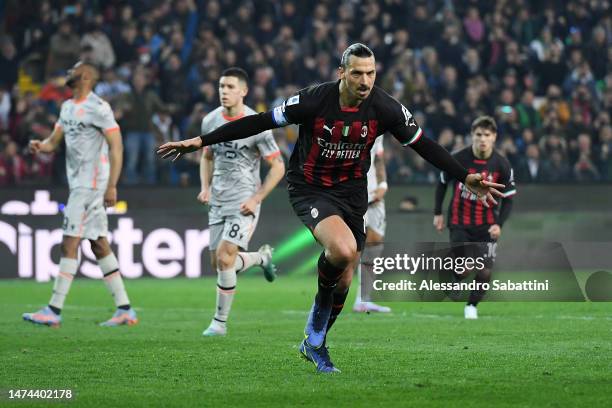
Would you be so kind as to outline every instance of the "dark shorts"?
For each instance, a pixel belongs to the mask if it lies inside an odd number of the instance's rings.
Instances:
[[[473,258],[480,257],[484,258],[484,263],[487,268],[492,268],[496,257],[497,241],[491,238],[488,232],[489,226],[476,228],[450,228],[450,243],[469,243],[469,245],[456,247],[453,252],[455,256],[471,257]]]
[[[342,218],[352,232],[355,238],[358,252],[362,250],[364,246],[366,237],[364,216],[367,210],[367,189],[356,189],[348,193],[344,192],[341,194],[330,189],[332,191],[326,191],[321,188],[306,186],[289,185],[289,198],[294,211],[301,221],[305,225],[313,232],[318,223],[329,216],[336,215]]]

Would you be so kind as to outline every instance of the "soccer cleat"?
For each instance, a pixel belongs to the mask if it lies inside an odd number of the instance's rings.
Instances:
[[[357,302],[353,307],[353,312],[368,313],[372,312],[381,313],[391,313],[391,308],[386,306],[382,306],[372,302]]]
[[[258,251],[262,258],[262,262],[261,266],[262,266],[264,272],[264,276],[267,281],[271,282],[275,280],[277,276],[276,274],[277,268],[272,262],[272,254],[274,250],[270,245],[265,244],[258,249]]]
[[[36,312],[30,313],[24,313],[22,316],[23,320],[31,322],[35,324],[46,325],[55,328],[59,328],[61,324],[61,316],[55,313],[47,306]]]
[[[477,307],[472,305],[466,305],[464,309],[464,315],[465,319],[469,319],[473,320],[474,319],[478,319],[478,314]]]
[[[99,324],[100,326],[107,327],[114,327],[122,325],[126,325],[130,326],[138,324],[138,319],[136,313],[133,308],[127,310],[117,309],[111,318],[107,321]]]
[[[323,307],[315,301],[311,309],[305,329],[305,335],[308,343],[314,347],[319,347],[324,344],[327,330],[327,326],[331,313],[331,304],[327,307]]]
[[[300,345],[299,350],[303,358],[308,361],[312,362],[315,366],[318,372],[323,373],[340,373],[341,371],[334,366],[330,359],[328,351],[325,345],[316,348],[312,346],[304,339]]]
[[[208,337],[221,336],[225,336],[227,333],[227,327],[225,323],[222,323],[217,321],[213,319],[211,323],[207,329],[203,331],[202,335]]]

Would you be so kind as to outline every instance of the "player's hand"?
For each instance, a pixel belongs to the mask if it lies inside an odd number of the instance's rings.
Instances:
[[[240,209],[240,213],[243,215],[255,215],[256,213],[257,208],[260,204],[261,202],[262,201],[255,196],[251,196],[248,200],[241,204]]]
[[[499,239],[499,238],[501,234],[501,228],[499,225],[495,224],[492,224],[488,230],[489,233],[491,238],[496,240]]]
[[[433,222],[433,224],[436,230],[440,233],[444,230],[444,215],[440,214],[441,215],[434,215]]]
[[[386,188],[382,188],[378,187],[374,192],[374,196],[372,202],[376,202],[381,201],[383,200],[387,190]]]
[[[109,186],[106,191],[104,195],[104,206],[107,207],[112,207],[116,204],[117,198],[117,191],[116,187],[113,187]]]
[[[210,199],[210,189],[204,189],[197,195],[197,199],[200,203],[204,204],[208,204]]]
[[[42,141],[40,140],[30,140],[29,144],[29,148],[30,152],[36,154],[40,152],[42,148]]]
[[[470,174],[465,178],[464,184],[472,193],[476,194],[485,207],[490,208],[489,202],[496,206],[497,202],[494,198],[494,196],[503,197],[503,194],[497,189],[503,189],[505,185],[484,180],[482,174],[474,173],[476,174]]]
[[[202,141],[200,136],[193,138],[175,142],[168,142],[158,147],[156,153],[164,159],[172,156],[176,156],[172,159],[173,163],[175,161],[185,154],[196,151],[202,147]]]

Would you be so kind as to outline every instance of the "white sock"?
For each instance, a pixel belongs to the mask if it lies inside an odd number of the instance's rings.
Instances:
[[[360,265],[360,284],[364,287],[363,295],[365,295],[365,303],[370,303],[371,299],[372,284],[374,279],[373,266],[374,260],[382,255],[384,247],[383,243],[369,244],[367,242],[361,255]],[[359,299],[363,302],[363,298]]]
[[[114,253],[111,252],[108,256],[98,259],[98,264],[101,269],[104,276],[105,284],[114,299],[115,304],[117,307],[122,306],[129,306],[130,302],[119,270],[119,265]]]
[[[356,305],[360,304],[362,300],[361,293],[361,263],[359,263],[357,267],[357,287],[355,301],[355,305]]]
[[[257,265],[261,265],[263,261],[261,255],[257,252],[239,252],[236,257],[234,265],[236,273],[246,270],[252,266]]]
[[[61,257],[59,265],[59,272],[55,279],[52,296],[49,305],[59,309],[63,309],[64,302],[66,297],[69,292],[73,279],[76,274],[78,266],[78,259],[66,258]]]
[[[229,315],[235,292],[237,280],[235,267],[230,268],[222,271],[218,269],[217,271],[218,275],[217,287],[216,310],[214,318],[218,323],[226,323]]]

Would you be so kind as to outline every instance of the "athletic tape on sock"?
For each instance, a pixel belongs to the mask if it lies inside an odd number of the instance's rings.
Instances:
[[[118,261],[113,252],[110,253],[110,254],[98,260],[98,264],[104,276],[119,270],[119,266]]]
[[[226,322],[228,319],[235,292],[236,283],[237,283],[236,271],[233,267],[222,271],[218,269],[217,272],[218,277],[217,284],[216,311],[214,317],[214,319],[220,322]]]
[[[233,267],[222,271],[222,270],[217,269],[217,276],[218,278],[217,283],[219,287],[228,290],[234,289],[236,287],[237,281],[236,271]]]

